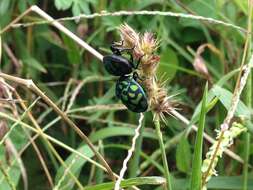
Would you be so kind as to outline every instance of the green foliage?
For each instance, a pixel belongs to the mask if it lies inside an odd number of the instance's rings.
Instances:
[[[215,139],[215,130],[219,127],[231,105],[232,97],[241,61],[245,37],[244,32],[221,25],[188,18],[179,18],[157,15],[133,15],[129,16],[110,16],[76,20],[61,21],[67,28],[104,55],[110,53],[109,47],[112,42],[121,40],[117,28],[125,22],[141,33],[147,31],[154,32],[158,38],[160,46],[156,52],[161,56],[157,74],[158,79],[163,82],[169,96],[176,94],[177,111],[190,120],[186,130],[182,121],[166,115],[166,124],[161,123],[164,146],[163,159],[166,155],[171,178],[173,190],[185,190],[192,184],[192,190],[200,184],[200,167],[202,157],[210,146],[203,138],[203,131]],[[139,116],[124,109],[117,104],[121,102],[115,98],[115,84],[117,79],[109,75],[105,70],[102,63],[64,34],[47,23],[23,27],[19,25],[0,35],[0,54],[1,72],[27,79],[32,79],[52,101],[65,111],[68,115],[89,138],[107,161],[114,172],[118,174],[122,166],[122,162],[130,145]],[[10,130],[6,139],[12,145],[11,149],[5,141],[0,147],[0,164],[7,174],[0,172],[0,189],[12,190],[11,183],[18,190],[24,189],[25,182],[28,181],[28,189],[39,190],[48,190],[53,188],[75,190],[78,186],[69,173],[69,170],[87,190],[113,189],[113,184],[93,153],[65,123],[59,119],[58,115],[41,100],[36,103],[31,112],[41,129],[45,128],[45,134],[49,136],[53,146],[69,169],[64,168],[63,164],[57,159],[54,152],[43,139],[40,133],[28,128],[35,127],[28,116],[22,117],[24,111],[18,102],[1,101],[10,98],[1,80],[0,87],[0,137],[5,134],[2,130],[4,125]],[[216,19],[245,28],[247,27],[248,11],[247,1],[199,0],[164,1],[160,0],[126,1],[70,0],[0,0],[0,28],[2,29],[30,6],[36,4],[54,18],[60,18],[76,16],[83,14],[101,13],[103,11],[113,12],[121,10],[137,11],[148,10],[158,10],[193,14]],[[131,178],[127,174],[122,184],[126,188],[137,184],[144,190],[164,189],[165,173],[161,152],[151,113],[146,113],[142,134],[142,144],[137,145],[138,159],[134,159],[128,169]],[[234,141],[232,152],[237,153],[237,157],[222,156],[217,168],[218,174],[225,175],[212,178],[207,185],[208,189],[242,190],[243,181],[246,189],[253,189],[252,178],[242,179],[242,171],[243,165],[235,159],[246,151],[243,142],[240,137]],[[234,119],[242,122],[252,134],[252,107],[241,98]],[[27,107],[37,98],[27,87],[6,81],[10,85],[17,90]],[[193,65],[198,54],[201,66],[207,67],[211,80],[210,89],[202,93],[206,79]],[[40,158],[31,145],[27,146],[30,142],[21,126],[32,136],[39,134],[35,142],[40,152]],[[18,23],[28,23],[42,20],[39,16],[33,13],[24,18]],[[53,181],[53,186],[51,186],[42,166],[40,159],[44,160]],[[198,49],[202,44],[209,44],[217,49],[217,53],[207,48],[199,54]],[[248,164],[252,166],[252,142],[248,140],[250,146]],[[192,130],[192,124],[200,123],[197,136]],[[92,160],[87,160],[78,156],[76,151]],[[13,128],[15,122],[21,118],[22,122]],[[253,172],[250,167],[249,176]],[[17,98],[13,93],[13,99]]]
[[[94,6],[98,3],[97,2],[96,0],[84,0],[86,1],[80,0],[55,0],[55,7],[59,10],[66,10],[72,7],[72,11],[73,15],[88,14],[90,13],[90,9],[89,6],[91,2]]]
[[[182,138],[179,143],[176,150],[176,161],[177,167],[181,172],[188,173],[190,169],[191,165],[191,154],[190,145],[187,139],[186,138]]]
[[[157,74],[159,76],[157,77],[163,78],[167,80],[167,82],[171,81],[175,76],[177,71],[178,61],[177,55],[174,50],[173,50],[169,48],[162,54],[161,55],[160,62]]]
[[[198,128],[197,134],[195,142],[193,160],[192,164],[191,181],[191,189],[201,190],[202,180],[201,182],[202,177],[201,168],[202,163],[203,139],[205,123],[206,113],[206,102],[208,90],[208,85],[207,83],[204,90],[204,94],[202,99],[201,112],[200,112]]]

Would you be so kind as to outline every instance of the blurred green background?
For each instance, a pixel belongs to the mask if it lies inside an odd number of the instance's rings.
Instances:
[[[91,140],[95,145],[99,145],[99,150],[104,156],[114,171],[118,173],[130,145],[133,132],[138,120],[138,114],[125,110],[114,110],[100,109],[99,105],[107,105],[121,103],[115,97],[114,87],[116,79],[108,74],[103,67],[102,63],[64,34],[48,24],[41,24],[25,27],[12,28],[2,35],[2,49],[1,72],[24,78],[31,78],[62,110],[66,110],[70,102],[69,98],[79,83],[86,80],[71,108],[72,112],[69,116]],[[148,31],[153,32],[160,42],[160,46],[156,53],[162,57],[158,71],[158,78],[167,79],[166,86],[169,95],[179,94],[175,97],[178,103],[179,112],[190,120],[202,97],[204,86],[208,77],[212,82],[211,87],[219,81],[223,88],[214,92],[219,100],[207,116],[205,131],[211,136],[215,137],[215,130],[224,119],[236,80],[236,69],[240,66],[245,38],[245,33],[229,27],[191,19],[156,15],[140,15],[136,16],[112,16],[66,21],[61,21],[65,26],[104,55],[110,53],[109,47],[112,42],[121,39],[116,28],[125,22],[141,33]],[[70,17],[82,14],[89,14],[104,11],[113,12],[121,10],[135,11],[148,10],[154,10],[193,14],[216,19],[245,28],[247,28],[247,0],[130,0],[126,1],[90,0],[0,0],[0,27],[3,28],[30,6],[36,4],[54,18]],[[162,127],[165,143],[168,143],[167,154],[170,171],[175,179],[176,189],[186,189],[190,175],[195,133],[189,134],[188,138],[184,138],[185,125],[178,120],[168,115]],[[157,138],[154,130],[151,113],[145,113],[145,125],[142,136],[143,140],[138,149],[141,153],[140,161],[131,161],[135,166],[130,168],[126,178],[138,176],[163,176],[163,170],[160,156],[156,158],[148,157],[159,149]],[[81,148],[89,157],[93,156],[72,129],[63,122],[56,119],[57,115],[48,108],[43,101],[39,101],[31,110],[41,127],[51,126],[45,133],[76,149]],[[220,161],[217,168],[219,175],[226,177],[217,178],[210,182],[211,189],[242,189],[242,165],[225,154]],[[47,179],[32,146],[28,146],[21,156],[26,171],[29,189],[38,190],[51,189]],[[74,163],[73,172],[83,185],[99,184],[108,181],[106,174],[80,158]],[[40,150],[56,185],[60,177],[64,173],[62,165],[58,162],[47,145],[42,139],[35,140]],[[12,167],[8,167],[8,159],[12,160],[13,155],[8,153],[8,147],[1,145],[1,164],[10,168],[10,176],[17,189],[23,189],[24,185],[19,164],[15,163]],[[8,136],[18,153],[29,141],[21,127],[14,127]],[[35,95],[25,88],[11,83],[19,92],[28,105],[36,99]],[[56,149],[62,158],[71,160],[76,155],[55,144]],[[241,137],[235,141],[232,150],[242,157],[244,142]],[[206,66],[208,70],[208,75],[202,75],[193,65],[196,61],[195,57],[199,55],[201,66]],[[58,189],[78,189],[68,176]],[[23,24],[42,20],[39,16],[33,13],[21,19]],[[11,189],[1,173],[0,189]],[[7,107],[2,107],[0,111],[14,117],[13,112]],[[82,108],[88,106],[95,106],[86,111],[78,111],[74,112],[76,108]],[[4,125],[13,126],[13,122],[6,120],[1,120]],[[243,111],[237,115],[250,111],[242,102]],[[205,44],[206,48],[202,53],[198,52],[200,46]],[[146,159],[154,160],[145,166],[141,165]],[[143,189],[154,189],[159,186],[143,186]],[[204,153],[208,150],[210,144],[205,142]],[[17,109],[19,116],[24,112],[18,105]],[[31,124],[28,118],[24,117],[23,122]],[[253,152],[251,143],[250,155]],[[253,184],[249,184],[251,188],[247,189],[253,189]],[[5,93],[0,92],[3,98]]]

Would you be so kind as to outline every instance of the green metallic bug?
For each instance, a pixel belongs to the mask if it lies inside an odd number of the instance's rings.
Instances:
[[[128,76],[121,76],[117,82],[116,85],[116,90],[115,88],[116,95],[129,110],[139,113],[144,112],[148,109],[148,100],[145,92],[138,82],[135,80],[135,76],[137,75],[130,75]]]

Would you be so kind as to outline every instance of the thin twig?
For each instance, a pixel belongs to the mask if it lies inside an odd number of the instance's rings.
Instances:
[[[245,144],[244,151],[244,156],[243,154],[245,165],[244,163],[243,170],[243,190],[247,190],[248,189],[248,185],[249,167],[250,150],[251,142],[251,134],[248,132],[247,131],[244,135],[244,146]],[[252,74],[250,73],[248,77],[248,80],[245,89],[245,97],[244,95],[245,104],[249,107],[247,108],[252,109]],[[248,7],[250,14],[249,13],[248,24],[248,32],[252,33],[252,18],[253,0],[248,0]],[[248,42],[248,49],[246,54],[246,50],[245,53],[246,55],[247,53],[246,60],[248,59],[252,49],[252,36],[250,35],[247,36]],[[250,115],[250,119],[251,121],[251,117]]]
[[[66,17],[58,19],[56,19],[52,21],[37,21],[28,23],[24,23],[12,24],[12,27],[26,27],[34,25],[44,24],[48,24],[56,21],[58,22],[63,21],[74,20],[78,22],[81,19],[92,19],[97,17],[116,16],[124,16],[143,15],[157,16],[156,15],[162,16],[166,16],[184,18],[196,20],[206,21],[211,23],[214,24],[218,24],[233,28],[241,31],[245,33],[248,31],[243,28],[230,23],[215,19],[191,14],[180,13],[176,13],[167,11],[150,11],[146,10],[138,11],[127,11],[121,10],[123,11],[109,12],[103,11],[100,13],[86,14],[82,14],[77,16],[71,17]]]
[[[3,48],[8,56],[11,60],[17,69],[18,68],[22,66],[22,64],[15,56],[13,52],[9,46],[5,43],[3,43]]]
[[[14,20],[1,31],[0,30],[0,35],[1,35],[8,30],[15,24],[25,16],[31,12],[31,11],[36,13],[48,21],[54,26],[69,37],[75,41],[75,42],[88,51],[100,60],[102,61],[103,57],[103,55],[101,54],[93,48],[88,44],[81,39],[76,35],[73,33],[60,23],[58,21],[54,21],[54,19],[49,15],[38,7],[39,6],[33,5],[22,14]]]
[[[127,108],[124,105],[120,104],[109,104],[107,105],[102,105],[88,106],[72,109],[66,112],[69,113],[67,114],[78,112],[92,111],[101,110],[105,110],[109,111],[116,110],[124,110]]]

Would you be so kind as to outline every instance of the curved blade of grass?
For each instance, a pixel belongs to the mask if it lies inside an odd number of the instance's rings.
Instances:
[[[202,105],[200,114],[199,123],[197,134],[197,137],[195,143],[193,160],[192,167],[192,174],[190,184],[191,190],[200,190],[201,186],[201,174],[202,156],[203,138],[205,122],[205,117],[206,111],[205,106],[206,108],[206,102],[208,90],[208,84],[206,84],[202,101]]]
[[[104,128],[100,130],[97,131],[89,136],[89,137],[92,142],[96,142],[96,141],[104,139],[109,137],[120,136],[133,136],[134,134],[134,128],[124,127],[107,127],[109,128]],[[154,132],[145,130],[144,129],[143,136],[145,138],[157,139],[157,138]]]
[[[121,182],[121,187],[124,188],[133,186],[144,185],[160,185],[165,183],[165,179],[161,177],[153,176],[151,177],[141,177],[128,179]],[[83,189],[85,190],[109,190],[113,189],[114,185],[114,182],[108,182],[110,183],[105,183],[93,186],[90,186]]]

